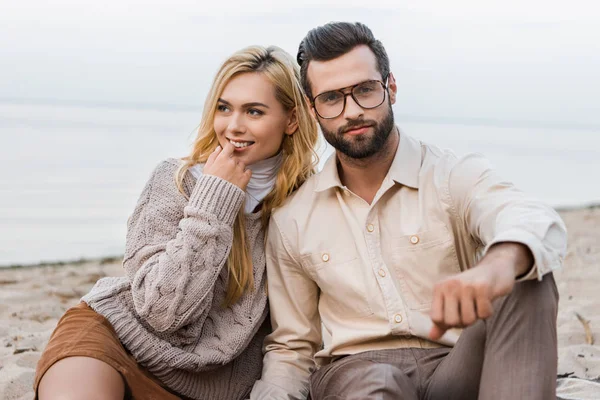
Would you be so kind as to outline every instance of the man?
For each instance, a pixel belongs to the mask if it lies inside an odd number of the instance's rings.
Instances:
[[[313,399],[554,399],[557,362],[556,318],[558,295],[551,271],[561,265],[566,249],[566,230],[558,215],[550,208],[531,199],[500,178],[481,155],[471,155],[459,159],[454,154],[417,141],[395,127],[392,109],[398,89],[384,48],[367,27],[359,23],[333,23],[311,30],[300,44],[298,56],[304,88],[326,139],[336,150],[319,174],[309,179],[271,219],[266,250],[273,333],[266,339],[263,375],[253,389],[252,399],[301,399],[309,395]]]

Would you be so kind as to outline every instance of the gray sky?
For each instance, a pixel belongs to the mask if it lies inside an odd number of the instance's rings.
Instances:
[[[0,0],[0,98],[94,103],[147,104],[192,108],[200,108],[214,74],[220,63],[233,51],[251,44],[276,44],[295,55],[298,43],[309,29],[332,20],[360,21],[369,25],[387,48],[400,91],[396,113],[408,117],[479,118],[589,127],[597,131],[600,126],[600,4],[596,1],[509,0],[475,1],[304,1],[289,2],[265,0],[247,1],[215,1],[203,6],[200,1],[105,0],[101,2],[74,0]]]

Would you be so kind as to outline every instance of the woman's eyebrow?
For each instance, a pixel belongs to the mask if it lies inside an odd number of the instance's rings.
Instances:
[[[258,106],[263,107],[268,109],[270,107],[269,106],[263,103],[257,102],[250,102],[242,105],[243,108],[255,107]],[[219,98],[218,101],[227,105],[231,106],[231,103],[221,98]]]

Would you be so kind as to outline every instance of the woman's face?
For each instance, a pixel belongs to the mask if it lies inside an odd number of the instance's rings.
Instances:
[[[225,87],[218,101],[214,119],[214,129],[220,144],[224,148],[228,141],[235,146],[234,156],[245,164],[250,165],[276,155],[279,151],[285,134],[291,134],[295,131],[297,126],[293,112],[286,110],[276,98],[274,85],[261,73],[248,72],[240,74],[231,79]]]

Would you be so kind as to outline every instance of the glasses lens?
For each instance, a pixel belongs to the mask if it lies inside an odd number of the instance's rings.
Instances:
[[[342,92],[336,91],[332,91],[328,92],[325,92],[317,96],[314,101],[316,110],[321,117],[326,118],[332,118],[338,116],[343,111],[344,103],[344,96]]]
[[[379,81],[369,81],[361,84],[357,86],[353,89],[353,95],[356,100],[361,107],[366,108],[374,108],[380,105],[384,100],[385,94],[383,86]]]

